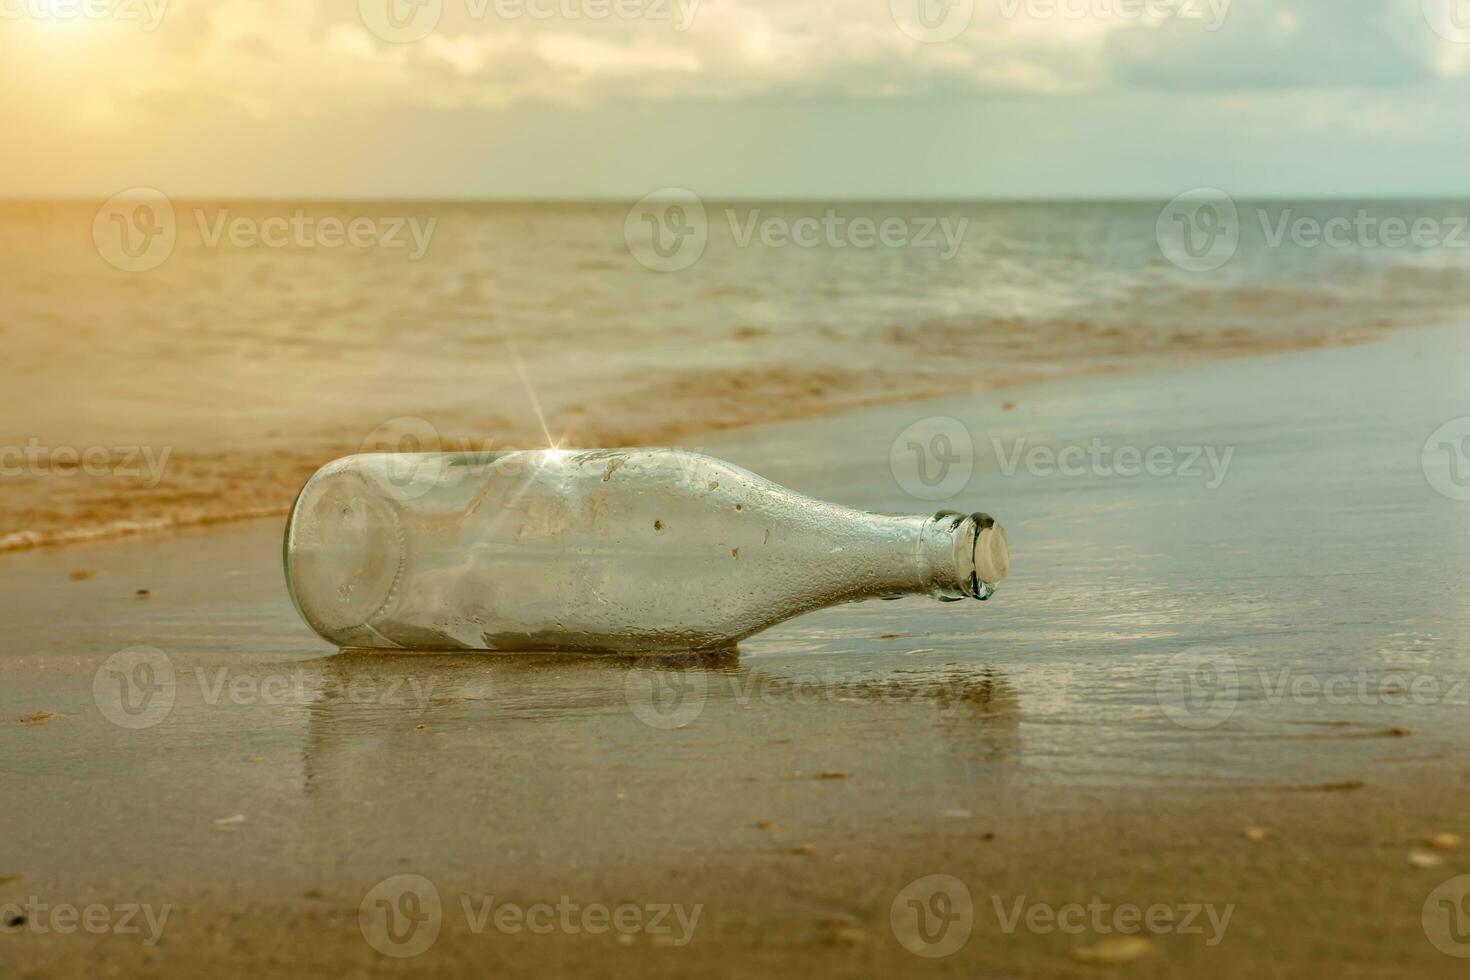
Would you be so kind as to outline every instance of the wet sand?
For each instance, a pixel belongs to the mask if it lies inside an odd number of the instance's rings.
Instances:
[[[277,520],[0,556],[0,577],[14,609],[0,663],[0,746],[6,807],[0,850],[0,902],[171,906],[156,945],[135,934],[42,933],[23,925],[0,937],[0,965],[22,976],[193,973],[620,975],[1341,976],[1460,976],[1464,963],[1437,948],[1424,924],[1460,925],[1430,893],[1470,870],[1470,848],[1427,844],[1435,833],[1469,837],[1470,615],[1463,600],[1470,506],[1434,492],[1420,459],[1426,437],[1468,405],[1470,341],[1461,329],[1425,329],[1367,345],[1048,385],[724,433],[700,446],[807,492],[873,510],[988,509],[1008,526],[1013,574],[992,602],[939,605],[919,598],[837,607],[779,626],[722,661],[335,654],[299,624],[281,586]],[[494,903],[701,907],[691,934],[475,931],[475,910]],[[891,475],[889,447],[910,425],[933,416],[959,419],[975,444],[974,476],[953,500],[918,501]],[[1017,446],[1086,447],[1096,438],[1111,447],[1231,450],[1217,486],[1209,470],[1134,477],[1005,466]],[[380,881],[421,875],[441,900],[437,939],[414,958],[383,956],[358,921]],[[1069,906],[1198,908],[1188,927],[1156,931],[1144,947],[1102,947],[1110,918],[1068,931],[1012,912]],[[974,921],[950,956],[909,927],[906,886],[928,875],[950,875],[969,891]],[[107,658],[140,644],[154,673],[130,676],[169,696],[125,708]],[[1112,968],[1084,963],[1088,951],[1134,960]]]

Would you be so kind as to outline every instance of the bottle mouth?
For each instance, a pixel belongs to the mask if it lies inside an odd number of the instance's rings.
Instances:
[[[1009,567],[1008,541],[1004,530],[989,514],[975,513],[962,520],[968,530],[968,556],[963,555],[965,536],[961,536],[957,550],[962,551],[956,558],[961,572],[962,588],[969,597],[982,601],[989,599],[1008,575]]]

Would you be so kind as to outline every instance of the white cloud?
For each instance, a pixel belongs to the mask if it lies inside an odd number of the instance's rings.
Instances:
[[[476,107],[530,103],[584,106],[610,100],[736,99],[771,95],[888,98],[942,93],[1068,95],[1120,86],[1219,93],[1247,89],[1396,84],[1462,75],[1470,68],[1470,44],[1452,44],[1430,31],[1418,0],[976,0],[965,29],[944,43],[922,43],[901,29],[887,0],[606,0],[515,0],[529,8],[476,0],[445,0],[436,28],[416,43],[391,43],[371,33],[353,0],[173,0],[158,32],[112,32],[116,58],[96,58],[92,67],[108,66],[110,112],[154,116],[204,107],[259,116],[305,116],[389,106]],[[31,88],[32,98],[53,114],[81,110],[85,90]],[[1166,2],[1189,4],[1202,17],[1138,17],[1129,10],[1158,10]],[[517,10],[570,11],[574,16],[499,16]],[[649,17],[587,16],[593,10],[649,13]]]

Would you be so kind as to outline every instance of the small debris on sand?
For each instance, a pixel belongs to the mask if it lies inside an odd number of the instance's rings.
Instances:
[[[1255,842],[1259,842],[1263,841],[1269,837],[1270,833],[1267,829],[1257,826],[1246,827],[1244,832],[1244,836],[1248,841]]]
[[[1427,843],[1432,847],[1438,850],[1451,850],[1461,846],[1462,840],[1457,834],[1445,832],[1435,834],[1428,838]]]
[[[1072,950],[1072,958],[1081,963],[1093,965],[1118,965],[1133,962],[1151,951],[1152,946],[1149,940],[1139,937],[1118,937],[1103,940],[1093,945]]]
[[[324,897],[324,893],[322,889],[318,888],[312,888],[304,892],[304,897],[312,899],[320,899]]]
[[[1013,401],[1003,401],[1001,408],[1003,412],[1010,412],[1016,408],[1016,403]]]
[[[1429,853],[1422,851],[1414,851],[1409,854],[1409,863],[1415,867],[1420,868],[1430,868],[1437,867],[1443,864],[1445,859],[1442,855]]]
[[[137,589],[135,592],[135,597],[139,599],[146,599],[151,597],[151,591],[148,589]]]
[[[44,710],[40,710],[32,713],[20,716],[20,721],[24,724],[30,726],[39,726],[58,716],[53,712]]]
[[[792,848],[791,853],[801,855],[813,855],[816,851],[815,845],[810,844],[802,844]]]
[[[262,757],[254,755],[245,757],[244,761],[247,763],[257,763],[261,761]]]
[[[821,772],[817,778],[821,780],[836,780],[849,778],[852,774],[850,772],[842,771],[831,770]]]
[[[763,830],[770,829],[773,825],[772,821],[768,820],[760,820],[756,822],[756,827]]]
[[[905,634],[897,633],[884,633],[879,635],[881,639],[889,640],[902,637]]]
[[[88,580],[94,578],[97,574],[96,570],[88,569],[78,569],[72,571],[69,575],[70,580],[74,582],[79,582]]]
[[[246,822],[247,818],[242,814],[238,813],[227,817],[214,820],[214,824],[217,829],[224,830],[230,830],[237,826]]]
[[[859,929],[848,927],[832,929],[825,937],[828,944],[835,946],[854,946],[865,945],[870,941],[868,935]]]
[[[1352,791],[1364,788],[1366,784],[1363,780],[1352,779],[1307,786],[1302,788],[1313,791],[1333,792]]]
[[[16,881],[22,880],[24,876],[20,873],[9,873],[5,874],[0,874],[0,884],[5,884]]]

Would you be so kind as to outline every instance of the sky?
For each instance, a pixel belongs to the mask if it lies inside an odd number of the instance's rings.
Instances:
[[[666,187],[687,187],[708,198],[1166,198],[1192,188],[1216,185],[1243,196],[1470,196],[1470,0],[0,0],[0,197],[94,197],[141,185],[195,197],[637,198]]]

